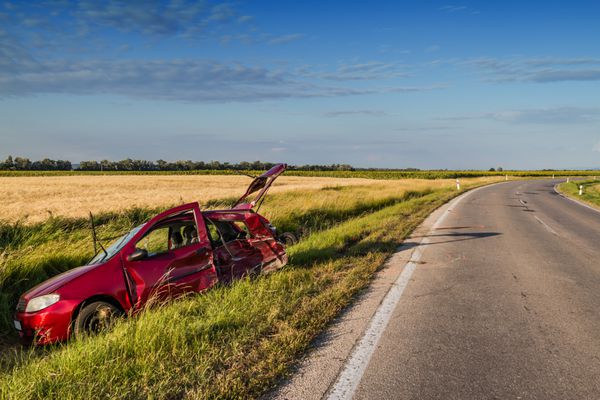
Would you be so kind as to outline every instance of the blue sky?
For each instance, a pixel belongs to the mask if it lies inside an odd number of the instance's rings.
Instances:
[[[50,0],[35,2],[0,2],[0,158],[12,154],[37,159],[47,157],[73,160],[138,158],[176,160],[180,159],[233,161],[254,160],[328,164],[347,163],[361,167],[473,168],[600,168],[600,5],[594,1],[494,2],[397,1],[381,2],[323,1],[277,1],[193,2],[181,0],[135,2]]]

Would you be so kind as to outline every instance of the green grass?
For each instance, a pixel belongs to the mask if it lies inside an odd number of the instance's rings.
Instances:
[[[310,234],[299,244],[289,249],[290,265],[275,273],[252,280],[239,281],[229,287],[220,287],[200,296],[195,296],[146,311],[139,316],[120,323],[112,332],[43,351],[19,355],[0,379],[0,393],[2,398],[112,398],[116,399],[229,398],[257,397],[273,386],[322,329],[369,283],[371,277],[408,234],[434,209],[455,195],[455,191],[444,189],[398,203],[345,221],[331,228]]]
[[[448,179],[474,177],[495,176],[537,177],[564,176],[600,176],[600,171],[580,170],[560,170],[554,171],[532,170],[490,171],[476,170],[430,170],[414,171],[392,170],[369,170],[347,171],[302,171],[289,169],[284,173],[289,176],[323,177],[346,178],[391,179]],[[83,175],[234,175],[242,173],[257,176],[265,171],[206,170],[193,170],[191,171],[65,171],[0,171],[0,177],[23,176],[60,176]]]
[[[269,196],[262,210],[278,227],[303,234],[301,242],[289,249],[290,264],[280,271],[252,280],[244,280],[148,310],[138,316],[119,323],[114,330],[106,334],[42,349],[5,348],[0,356],[0,398],[114,398],[118,399],[227,398],[255,398],[274,386],[315,337],[370,281],[373,275],[407,235],[433,210],[457,194],[452,188],[401,192],[393,184],[391,189],[374,191],[372,187],[334,187],[305,192],[300,196],[291,192]],[[16,300],[21,292],[50,276],[81,264],[91,255],[90,231],[87,219],[53,218],[36,225],[0,224],[0,342],[14,336],[9,325]],[[98,215],[100,237],[114,236],[154,215],[160,209],[133,209],[125,212]],[[483,180],[463,183],[463,188],[484,184]]]
[[[558,186],[559,191],[564,194],[571,197],[588,203],[592,205],[600,207],[600,181],[595,179],[590,180],[582,181],[571,181],[568,183],[563,183]],[[579,192],[579,187],[581,184],[584,188],[583,194],[580,197]]]
[[[44,222],[32,225],[0,223],[0,340],[9,341],[17,338],[12,325],[12,315],[20,295],[37,284],[55,275],[86,263],[92,257],[92,245],[89,219],[73,218],[53,217]],[[369,194],[371,187],[353,186],[305,191],[299,197],[297,193],[289,192],[269,196],[261,210],[281,232],[293,232],[302,237],[321,230],[329,228],[340,222],[359,215],[372,212],[408,199],[423,196],[431,190],[400,192],[396,193],[392,190],[382,191],[378,194]],[[118,213],[106,213],[95,216],[99,238],[115,238],[166,208],[136,208]],[[208,203],[205,208],[218,208],[231,203],[230,199]]]

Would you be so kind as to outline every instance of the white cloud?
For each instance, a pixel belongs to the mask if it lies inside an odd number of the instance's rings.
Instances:
[[[477,67],[483,73],[487,80],[495,82],[524,82],[547,83],[570,81],[596,81],[600,80],[600,59],[589,57],[565,58],[541,58],[508,58],[504,59],[494,58],[481,58],[459,61],[454,60],[449,62],[461,65],[469,65]]]
[[[13,96],[23,96],[46,93],[89,94],[107,93],[141,98],[182,101],[201,102],[256,101],[284,98],[327,97],[359,95],[379,93],[398,93],[431,90],[436,87],[373,87],[361,89],[347,87],[343,85],[331,86],[309,82],[306,77],[289,71],[261,66],[252,66],[239,63],[224,63],[215,61],[182,59],[145,61],[139,60],[105,61],[106,60],[74,61],[69,60],[37,62],[24,58],[20,60],[13,60],[5,64],[0,63],[0,97]]]
[[[295,34],[289,34],[276,37],[269,39],[267,43],[271,45],[287,44],[288,43],[299,40],[305,37],[305,36],[306,35],[297,33]]]
[[[389,115],[383,111],[379,110],[340,110],[338,111],[332,111],[322,114],[326,117],[335,117],[352,115],[375,116],[384,116]]]
[[[481,119],[485,119],[517,124],[537,124],[546,125],[569,124],[582,124],[600,121],[600,108],[594,107],[554,107],[556,108],[536,109],[508,110],[478,114],[438,118],[438,120],[455,121]]]

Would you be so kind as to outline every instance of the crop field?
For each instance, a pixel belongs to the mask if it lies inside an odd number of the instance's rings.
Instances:
[[[0,220],[12,222],[19,220],[24,223],[41,222],[52,216],[73,217],[84,217],[91,211],[95,213],[122,211],[127,208],[167,206],[194,201],[200,201],[202,205],[213,206],[217,203],[230,204],[242,195],[250,181],[250,177],[239,175],[98,175],[75,175],[73,176],[42,176],[0,177]],[[284,175],[277,180],[269,194],[274,194],[289,191],[304,191],[339,186],[375,186],[372,191],[377,191],[385,187],[385,182],[366,178],[297,177]],[[423,180],[406,183],[398,183],[392,186],[401,190],[407,190],[408,186],[417,190],[426,187],[439,187],[450,185],[448,181],[429,182]]]
[[[401,242],[431,211],[458,194],[453,179],[427,180],[378,180],[283,176],[276,181],[261,210],[281,231],[293,231],[301,237],[300,243],[289,248],[290,262],[283,270],[255,279],[246,279],[152,309],[120,323],[108,333],[42,349],[20,348],[15,342],[11,315],[20,294],[47,278],[85,263],[91,255],[92,247],[87,212],[91,210],[97,215],[99,238],[115,237],[172,204],[197,200],[208,206],[226,204],[243,192],[250,178],[238,176],[132,176],[126,175],[76,176],[6,177],[1,180],[2,211],[4,222],[0,223],[0,349],[0,398],[120,398],[124,399],[221,398],[256,398],[274,385],[309,346],[313,338],[353,299]],[[504,179],[499,177],[462,178],[462,190]],[[48,213],[43,205],[56,207]]]
[[[314,171],[287,169],[286,176],[343,178],[347,179],[358,178],[387,180],[408,179],[447,179],[504,176],[524,177],[579,176],[600,176],[600,170],[506,170],[502,171],[472,170],[357,170],[353,171],[337,170],[328,171],[318,170]],[[79,170],[67,171],[44,171],[22,170],[16,171],[0,170],[0,177],[52,176],[56,177],[73,176],[96,176],[149,175],[153,176],[160,175],[182,176],[209,175],[238,175],[245,174],[258,175],[264,171],[239,171],[226,169],[224,170],[191,170],[173,171],[165,170],[135,171],[83,171]]]

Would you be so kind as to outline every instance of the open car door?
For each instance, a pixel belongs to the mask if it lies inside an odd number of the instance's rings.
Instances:
[[[197,203],[191,203],[182,205],[166,211],[151,219],[133,238],[124,248],[122,261],[126,284],[132,305],[139,309],[150,300],[162,300],[189,292],[201,292],[217,283],[217,273],[213,261],[213,254],[203,218]]]
[[[252,181],[244,195],[233,205],[232,209],[251,209],[263,198],[275,179],[286,170],[287,164],[280,163],[274,166],[266,172],[257,177]],[[250,196],[258,192],[251,201],[249,198]]]

